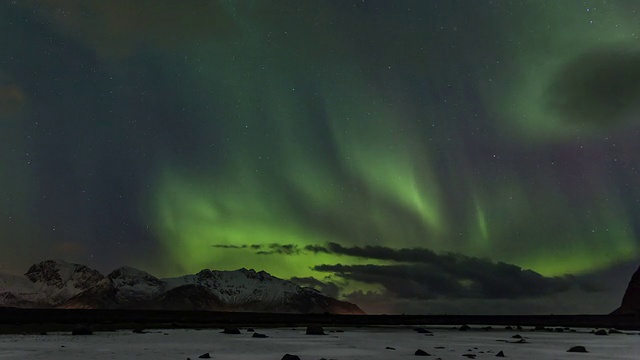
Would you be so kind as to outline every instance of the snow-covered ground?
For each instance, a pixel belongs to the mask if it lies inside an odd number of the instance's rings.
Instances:
[[[404,327],[386,328],[345,328],[343,332],[329,332],[324,336],[305,335],[304,328],[291,329],[287,328],[261,329],[255,330],[270,337],[265,339],[255,338],[243,330],[241,335],[226,335],[217,330],[157,330],[144,334],[135,334],[128,330],[112,332],[97,332],[90,336],[73,336],[68,333],[51,333],[47,335],[0,335],[0,359],[139,359],[196,359],[204,353],[210,353],[212,359],[281,359],[285,353],[298,355],[302,360],[315,359],[395,359],[416,358],[415,351],[419,348],[432,355],[430,359],[468,359],[463,354],[476,354],[476,359],[495,359],[496,352],[503,351],[506,359],[562,359],[640,359],[640,337],[637,333],[597,336],[581,330],[574,333],[558,333],[498,330],[486,331],[479,330],[461,331],[446,329],[431,329],[433,336],[421,334]],[[568,348],[577,345],[585,346],[589,353],[567,353]],[[511,343],[516,333],[526,338],[527,343]],[[396,350],[384,349],[393,346]]]

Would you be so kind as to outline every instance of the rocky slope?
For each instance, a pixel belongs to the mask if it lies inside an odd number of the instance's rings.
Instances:
[[[24,276],[0,274],[0,306],[52,308],[127,309],[202,310],[304,313],[320,313],[363,314],[362,310],[356,305],[329,297],[313,289],[301,287],[291,282],[272,276],[266,272],[243,269],[232,271],[203,270],[196,274],[173,278],[160,279],[146,272],[130,267],[118,268],[106,276],[86,266],[57,260],[48,260],[32,266]]]
[[[618,309],[613,312],[613,314],[633,314],[640,315],[640,266],[637,271],[633,275],[625,292],[621,305]]]

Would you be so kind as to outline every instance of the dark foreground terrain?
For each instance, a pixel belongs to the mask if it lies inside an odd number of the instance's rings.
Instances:
[[[230,326],[258,326],[262,327],[303,326],[313,324],[332,326],[417,325],[440,325],[445,326],[466,324],[475,325],[554,327],[614,328],[624,330],[640,330],[640,316],[630,315],[487,315],[478,316],[454,315],[346,315],[324,314],[284,314],[233,312],[130,310],[38,309],[0,308],[0,333],[25,333],[45,331],[66,330],[80,324],[89,324],[96,330],[102,329],[109,330],[133,328],[210,328]]]

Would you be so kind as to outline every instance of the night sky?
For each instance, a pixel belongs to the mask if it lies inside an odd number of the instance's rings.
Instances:
[[[210,269],[255,268],[360,304],[365,311],[391,313],[525,313],[610,312],[618,305],[627,282],[640,260],[640,2],[634,0],[477,0],[398,0],[142,1],[20,0],[0,3],[0,271],[22,273],[33,263],[54,257],[108,271],[126,264],[166,277]]]

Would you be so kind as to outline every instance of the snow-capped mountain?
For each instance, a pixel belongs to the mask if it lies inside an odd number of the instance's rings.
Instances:
[[[160,279],[146,272],[130,267],[120,267],[106,276],[86,266],[57,260],[48,260],[32,266],[24,276],[0,274],[0,306],[60,308],[121,308],[183,310],[204,310],[306,313],[334,313],[363,314],[362,310],[353,304],[331,298],[313,289],[301,287],[289,281],[277,278],[265,272],[243,269],[232,271],[203,270],[196,274],[172,278]]]

